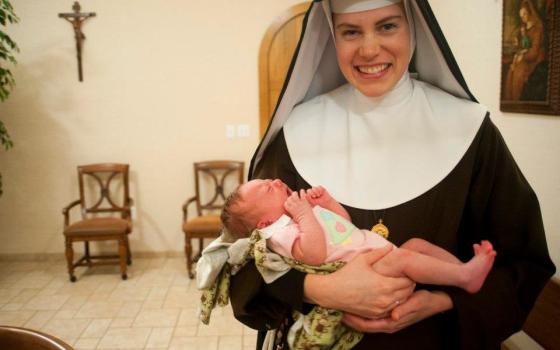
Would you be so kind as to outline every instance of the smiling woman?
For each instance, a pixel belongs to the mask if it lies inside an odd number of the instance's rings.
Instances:
[[[382,221],[390,233],[388,240],[399,246],[411,238],[420,238],[443,248],[463,261],[471,259],[473,243],[490,239],[498,255],[482,289],[474,295],[456,288],[415,285],[410,279],[390,277],[378,272],[387,252],[376,250],[357,256],[341,269],[328,275],[304,274],[293,270],[267,285],[253,264],[248,264],[232,278],[230,294],[235,316],[244,323],[261,331],[258,336],[263,343],[266,329],[279,328],[281,336],[266,339],[286,348],[286,326],[292,322],[292,310],[307,311],[309,303],[345,312],[344,322],[353,328],[367,333],[354,349],[497,349],[502,341],[521,327],[539,292],[555,269],[549,257],[538,200],[513,159],[499,132],[491,121],[486,107],[478,103],[468,88],[427,0],[315,0],[306,16],[302,36],[273,118],[250,166],[250,178],[278,178],[295,191],[320,186],[328,188],[333,198],[342,204],[358,228],[368,230]],[[408,72],[409,65],[415,67],[417,74],[413,78]]]
[[[368,11],[353,13],[335,13],[333,17],[338,64],[345,79],[364,95],[370,97],[380,96],[394,88],[407,69],[411,54],[409,28],[405,15],[404,8],[401,4],[386,7],[374,12]]]

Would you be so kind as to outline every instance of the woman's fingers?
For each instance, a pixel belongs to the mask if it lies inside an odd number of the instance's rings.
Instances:
[[[392,320],[392,319],[387,317],[378,319],[370,319],[350,314],[345,314],[342,320],[345,324],[361,332],[370,333],[393,333],[405,327],[404,323]]]
[[[415,283],[404,277],[395,278],[382,276],[373,270],[372,263],[382,258],[391,249],[383,248],[356,256],[341,269],[327,276],[316,277],[308,275],[304,286],[306,295],[312,302],[326,307],[340,310],[370,318],[378,318],[387,315],[396,305],[395,300],[405,300],[413,291]],[[329,283],[319,281],[324,279],[328,279]]]
[[[411,315],[420,315],[421,319],[432,315],[441,312],[451,309],[453,306],[453,302],[447,293],[440,291],[434,291],[430,292],[425,290],[418,290],[408,298],[405,302],[400,304],[391,311],[391,318],[394,320],[400,320],[411,317]]]
[[[394,291],[395,301],[403,302],[405,300],[413,293],[416,286],[415,282],[406,277],[393,277],[392,280],[393,285],[392,286]]]
[[[392,320],[397,321],[408,315],[413,313],[418,310],[418,296],[412,296],[402,302],[399,302],[396,306],[391,312],[390,316]]]
[[[415,287],[415,283],[409,283],[412,282],[405,277],[404,282],[400,277],[395,281],[395,285],[401,284],[402,288],[395,290],[393,295],[394,299],[393,304],[395,305],[390,309],[403,305],[414,292]]]

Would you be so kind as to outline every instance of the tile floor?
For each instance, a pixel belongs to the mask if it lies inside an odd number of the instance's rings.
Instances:
[[[77,283],[69,283],[65,261],[51,262],[0,262],[0,325],[18,326],[38,330],[59,337],[78,350],[95,349],[114,350],[118,349],[189,350],[255,350],[256,332],[235,320],[229,307],[215,309],[209,326],[199,323],[196,315],[200,293],[196,288],[194,280],[188,280],[183,257],[177,258],[157,258],[147,259],[135,258],[128,271],[128,281],[122,281],[117,266],[105,266],[88,269],[81,267],[76,270]],[[544,350],[524,333],[520,331],[506,342],[511,350]]]
[[[214,310],[210,325],[206,326],[199,322],[196,315],[200,293],[196,288],[194,281],[188,279],[183,258],[162,258],[144,259],[135,258],[129,269],[127,281],[121,281],[117,266],[106,266],[77,269],[78,282],[69,283],[65,262],[0,262],[0,325],[9,325],[30,328],[57,336],[73,346],[76,350],[89,349],[106,349],[233,350],[255,350],[256,332],[244,326],[233,318],[230,306]]]

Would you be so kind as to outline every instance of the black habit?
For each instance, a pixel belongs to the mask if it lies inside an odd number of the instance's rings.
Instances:
[[[398,246],[412,237],[422,238],[449,251],[463,261],[468,261],[473,255],[473,243],[489,239],[497,252],[495,264],[481,290],[473,295],[457,288],[418,285],[417,289],[445,290],[451,296],[454,306],[452,310],[429,318],[393,334],[367,334],[354,349],[478,349],[499,349],[502,341],[521,328],[540,291],[556,269],[549,256],[537,197],[513,159],[501,135],[487,115],[474,140],[460,162],[444,180],[420,196],[395,207],[374,211],[346,207],[355,226],[369,230],[381,217],[390,230],[389,240]],[[309,307],[303,303],[303,274],[293,270],[272,284],[266,285],[253,264],[249,264],[232,278],[230,293],[235,317],[247,326],[263,331],[279,326],[293,309],[305,311]],[[281,131],[267,148],[254,174],[253,178],[279,178],[294,190],[310,187],[293,166]]]

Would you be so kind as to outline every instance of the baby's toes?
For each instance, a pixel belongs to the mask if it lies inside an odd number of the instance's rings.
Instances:
[[[492,245],[489,241],[485,240],[484,239],[481,243],[481,247],[484,251],[489,252],[493,250],[493,246]]]
[[[475,255],[480,253],[481,248],[480,244],[474,243],[473,246],[473,248]]]

